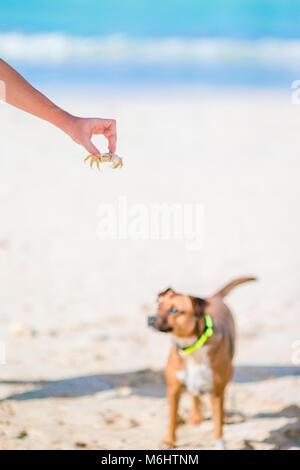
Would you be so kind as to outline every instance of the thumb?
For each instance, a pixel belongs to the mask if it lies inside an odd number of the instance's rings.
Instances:
[[[82,144],[87,150],[89,153],[95,156],[100,156],[101,154],[99,150],[95,147],[91,141],[92,140],[86,139]]]

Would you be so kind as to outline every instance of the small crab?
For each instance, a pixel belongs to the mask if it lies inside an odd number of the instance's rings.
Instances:
[[[99,163],[107,162],[111,162],[113,163],[112,168],[115,169],[123,166],[123,162],[122,158],[121,158],[115,154],[111,153],[105,153],[98,157],[91,154],[87,156],[84,160],[85,163],[88,159],[91,159],[90,164],[91,169],[92,167],[95,162],[98,169],[100,171],[100,167]]]

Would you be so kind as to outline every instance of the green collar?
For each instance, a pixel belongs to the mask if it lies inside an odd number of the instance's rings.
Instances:
[[[187,355],[193,352],[204,345],[208,338],[212,336],[213,332],[213,321],[211,316],[207,314],[205,316],[205,320],[206,324],[204,332],[202,334],[195,343],[190,346],[186,347],[182,347],[176,343],[177,347],[181,350],[183,351],[183,353]]]

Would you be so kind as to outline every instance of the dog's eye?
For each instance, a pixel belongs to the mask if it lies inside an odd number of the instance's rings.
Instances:
[[[169,311],[169,313],[176,313],[179,311],[174,307],[172,307]]]

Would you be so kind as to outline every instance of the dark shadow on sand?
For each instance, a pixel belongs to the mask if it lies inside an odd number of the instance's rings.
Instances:
[[[264,443],[270,445],[273,450],[284,450],[293,448],[296,449],[300,449],[300,409],[297,405],[293,404],[288,406],[277,412],[271,412],[259,413],[253,416],[255,418],[278,418],[283,417],[291,419],[291,422],[271,431],[267,437],[262,441],[257,441],[253,440],[249,441],[245,441],[245,446],[243,450],[254,450],[262,447],[256,447]]]
[[[8,380],[0,381],[0,384],[21,385],[32,385],[34,389],[26,392],[13,394],[4,398],[0,401],[13,400],[19,401],[52,397],[65,397],[63,398],[90,396],[103,391],[118,389],[125,386],[131,388],[131,395],[137,395],[158,398],[165,397],[166,392],[165,388],[164,371],[145,370],[133,371],[111,374],[101,374],[67,378],[58,380],[44,381],[28,381]],[[258,382],[274,378],[290,376],[300,376],[300,367],[294,366],[269,366],[236,366],[233,382],[238,383],[249,383]]]
[[[234,375],[233,382],[238,383],[249,383],[258,382],[270,379],[285,377],[290,376],[300,376],[300,366],[294,366],[284,365],[280,366],[264,365],[261,366],[255,365],[253,366],[239,366],[235,367],[235,371]]]

